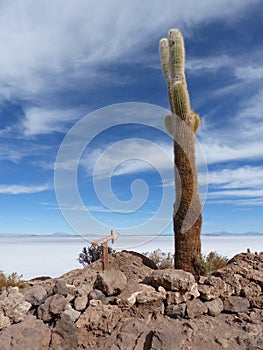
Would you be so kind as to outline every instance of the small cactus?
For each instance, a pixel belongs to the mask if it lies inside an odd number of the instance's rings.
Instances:
[[[200,196],[198,192],[197,169],[195,161],[195,135],[200,125],[200,118],[198,114],[191,110],[190,101],[185,74],[185,54],[184,41],[182,35],[178,29],[171,29],[168,34],[168,38],[161,38],[159,48],[162,68],[164,76],[166,80],[168,91],[168,97],[172,113],[165,116],[164,123],[167,130],[174,138],[174,156],[175,168],[176,200],[174,212],[175,256],[175,268],[180,268],[195,273],[194,261],[201,253],[201,242],[200,238],[202,221]]]

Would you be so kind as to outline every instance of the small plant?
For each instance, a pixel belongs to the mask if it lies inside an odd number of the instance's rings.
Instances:
[[[82,251],[79,255],[78,259],[77,259],[79,263],[85,266],[89,265],[98,260],[102,257],[102,245],[98,245],[100,246],[89,246],[88,248],[84,247],[83,247]],[[112,248],[108,247],[108,252],[111,253],[115,252]]]
[[[157,249],[150,253],[149,252],[143,253],[141,253],[153,261],[159,269],[173,268],[174,264],[174,258],[171,254],[169,251],[169,253],[165,253],[163,252],[159,249]]]
[[[212,251],[207,255],[203,255],[195,257],[194,262],[195,269],[198,275],[201,276],[208,276],[213,272],[217,270],[226,266],[228,261],[227,257],[222,256],[217,253],[218,252]]]
[[[14,287],[16,286],[22,288],[25,286],[25,282],[21,279],[23,275],[19,275],[15,272],[12,273],[8,275],[4,274],[4,272],[0,270],[0,291],[4,290],[3,289],[12,286],[10,287]]]

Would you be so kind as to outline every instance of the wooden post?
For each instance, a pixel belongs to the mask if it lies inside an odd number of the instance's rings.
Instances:
[[[108,242],[104,242],[106,243],[103,243],[102,248],[102,256],[103,270],[109,270],[109,264],[108,247]]]
[[[105,270],[109,270],[109,264],[108,245],[108,241],[110,241],[111,240],[113,244],[119,235],[116,231],[112,230],[111,231],[111,235],[108,236],[97,240],[91,243],[92,246],[94,247],[100,245],[102,246],[102,267],[103,271]]]

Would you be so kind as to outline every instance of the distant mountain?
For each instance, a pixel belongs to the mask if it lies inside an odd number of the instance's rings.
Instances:
[[[70,233],[58,232],[54,232],[56,233],[49,234],[49,236],[64,236],[62,237],[69,236],[76,236],[76,234]]]
[[[202,233],[203,236],[234,236],[238,235],[247,236],[263,235],[263,233],[251,231],[244,233],[235,233],[224,231],[218,231],[220,232],[208,233]]]

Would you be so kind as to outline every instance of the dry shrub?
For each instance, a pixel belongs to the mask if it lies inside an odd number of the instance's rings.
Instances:
[[[141,253],[153,261],[159,269],[173,268],[174,264],[174,258],[171,254],[169,251],[169,253],[165,253],[163,252],[159,249],[157,249],[152,252],[148,253],[150,252]]]
[[[200,276],[208,276],[213,272],[217,270],[226,266],[228,261],[227,257],[222,256],[217,253],[218,252],[212,251],[207,255],[202,255],[195,258],[194,262],[194,266],[196,273]]]
[[[25,282],[21,279],[23,275],[19,275],[15,272],[12,273],[8,275],[4,274],[4,272],[0,270],[0,291],[10,286],[13,287],[18,286],[16,287],[22,288],[25,286]]]

